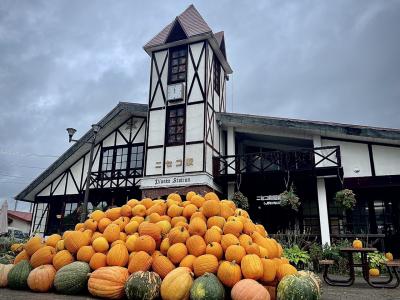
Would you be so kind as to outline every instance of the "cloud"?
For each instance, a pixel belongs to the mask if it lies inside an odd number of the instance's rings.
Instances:
[[[150,59],[141,47],[190,4],[186,1],[150,1],[144,2],[124,1],[113,2],[103,1],[3,1],[0,7],[0,199],[12,197],[54,160],[53,154],[58,156],[69,147],[65,128],[72,126],[78,129],[77,135],[84,133],[92,123],[100,119],[120,101],[147,102]],[[199,1],[194,3],[214,31],[225,30],[227,54],[234,73],[228,84],[228,108],[233,107],[236,112],[362,124],[389,127],[400,127],[398,116],[400,112],[400,39],[400,1],[259,1],[243,2],[225,1]],[[23,153],[52,155],[48,157],[27,156]]]

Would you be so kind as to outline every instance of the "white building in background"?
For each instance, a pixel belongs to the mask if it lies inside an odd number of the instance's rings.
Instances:
[[[121,102],[98,123],[102,128],[97,136],[90,187],[90,202],[93,207],[102,201],[120,205],[130,198],[150,197],[157,198],[174,191],[184,195],[190,190],[202,193],[212,190],[229,197],[238,187],[249,198],[251,214],[255,220],[264,224],[271,234],[298,226],[324,242],[354,234],[369,234],[375,237],[384,237],[389,250],[399,249],[400,191],[400,130],[324,122],[232,113],[226,112],[226,85],[232,70],[227,60],[224,32],[214,33],[192,4],[143,47],[151,59],[148,105]],[[75,144],[18,195],[15,199],[35,203],[31,231],[47,234],[66,229],[76,222],[78,204],[83,200],[90,145],[85,142],[94,134],[90,130]],[[335,192],[343,188],[351,188],[356,192],[358,202],[355,210],[344,214],[333,201]],[[281,207],[276,196],[293,183],[302,202],[299,213]],[[260,95],[260,101],[268,101]]]

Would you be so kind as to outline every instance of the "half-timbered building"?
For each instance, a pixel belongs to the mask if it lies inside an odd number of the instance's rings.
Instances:
[[[97,134],[90,183],[89,209],[101,205],[120,205],[130,198],[150,197],[155,198],[175,192],[185,195],[190,189],[200,193],[215,191],[224,197],[230,197],[238,188],[249,198],[251,213],[258,222],[264,223],[271,232],[282,232],[295,226],[316,236],[324,243],[329,243],[332,238],[343,236],[349,233],[381,235],[389,245],[399,241],[400,199],[400,130],[341,124],[231,113],[226,111],[226,84],[232,71],[227,59],[224,33],[213,31],[192,4],[143,47],[151,59],[148,105],[121,102],[98,123],[102,128]],[[69,228],[76,220],[83,198],[89,161],[89,142],[94,134],[91,129],[16,197],[17,200],[33,202],[34,207],[31,231],[48,234]],[[334,193],[343,188],[352,188],[357,196],[357,204],[354,210],[345,212],[339,209],[334,200]],[[298,212],[280,207],[278,195],[293,183],[302,203]]]

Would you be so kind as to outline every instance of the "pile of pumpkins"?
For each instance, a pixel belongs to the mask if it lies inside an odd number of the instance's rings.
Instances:
[[[160,297],[165,300],[197,299],[224,299],[228,292],[233,300],[267,300],[276,297],[275,289],[278,284],[278,299],[320,299],[320,281],[312,272],[298,272],[283,255],[282,246],[275,240],[268,237],[268,233],[262,225],[253,223],[247,211],[236,207],[234,202],[227,200],[220,200],[216,194],[211,191],[203,196],[189,191],[184,202],[178,193],[171,193],[166,200],[145,198],[141,200],[131,199],[123,206],[110,208],[105,211],[97,210],[93,211],[85,222],[76,224],[75,230],[67,231],[61,235],[53,234],[44,241],[38,236],[34,236],[23,245],[14,246],[19,253],[16,257],[13,265],[2,265],[0,271],[0,285],[16,289],[30,289],[37,292],[48,292],[54,287],[59,294],[81,294],[87,290],[96,297],[115,299],[126,297],[130,299],[156,299]]]

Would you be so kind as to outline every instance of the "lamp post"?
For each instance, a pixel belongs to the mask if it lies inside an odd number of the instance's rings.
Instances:
[[[101,129],[100,125],[96,124],[92,125],[93,134],[93,138],[89,141],[87,142],[91,144],[89,156],[89,164],[87,172],[85,190],[84,198],[83,209],[80,219],[80,222],[84,222],[86,218],[87,214],[88,202],[89,196],[90,184],[91,172],[93,164],[93,156],[94,148],[96,140],[96,136],[100,129]],[[67,130],[69,137],[69,142],[75,142],[78,140],[73,140],[72,138],[76,131],[76,129],[72,128],[67,128]]]

